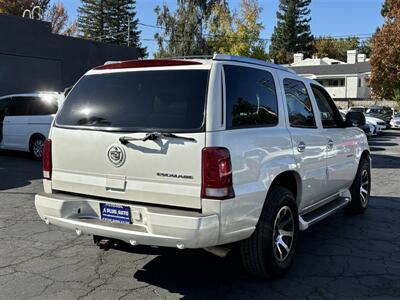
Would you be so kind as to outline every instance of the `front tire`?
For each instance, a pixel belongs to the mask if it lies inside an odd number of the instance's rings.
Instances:
[[[364,212],[368,205],[371,186],[371,177],[370,164],[368,158],[361,158],[359,166],[358,171],[350,190],[352,198],[350,203],[345,209],[348,213],[359,214]]]
[[[241,242],[240,247],[243,264],[248,273],[254,276],[264,278],[273,278],[283,276],[289,269],[293,259],[298,233],[298,214],[296,202],[294,196],[288,189],[276,186],[272,188],[267,198],[258,223],[254,232],[251,237]]]
[[[43,149],[45,138],[45,137],[39,134],[38,134],[31,137],[29,145],[30,153],[33,159],[38,161],[42,160]]]

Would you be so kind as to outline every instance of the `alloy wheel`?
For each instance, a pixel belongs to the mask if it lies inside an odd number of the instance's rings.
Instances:
[[[360,191],[360,195],[361,203],[363,207],[366,207],[368,203],[369,189],[369,176],[368,171],[364,169],[361,174]]]
[[[44,146],[43,140],[39,139],[35,140],[32,147],[33,153],[36,158],[40,158],[42,157],[43,149],[43,144]]]
[[[283,206],[278,212],[275,219],[274,224],[273,246],[274,252],[276,259],[280,262],[284,262],[289,255],[293,244],[294,230],[294,220],[292,211],[289,206]]]

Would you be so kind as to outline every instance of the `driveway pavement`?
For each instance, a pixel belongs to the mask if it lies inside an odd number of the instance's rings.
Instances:
[[[201,250],[196,251],[168,249],[135,248],[135,252],[111,250],[105,253],[93,245],[92,238],[87,236],[76,237],[75,233],[44,224],[38,217],[34,208],[34,195],[41,190],[41,163],[31,161],[26,155],[0,151],[0,299],[179,299],[336,299],[400,299],[400,131],[385,131],[381,136],[374,138],[370,145],[373,155],[373,186],[369,209],[361,216],[348,216],[339,212],[301,234],[296,258],[290,273],[283,279],[272,281],[263,281],[250,278],[244,272],[235,258],[221,259]]]

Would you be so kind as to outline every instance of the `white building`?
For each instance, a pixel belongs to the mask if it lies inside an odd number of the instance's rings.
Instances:
[[[369,98],[370,89],[367,83],[367,79],[371,72],[371,67],[369,62],[366,58],[366,54],[358,54],[356,50],[349,50],[347,53],[347,62],[343,62],[338,60],[327,58],[310,58],[304,59],[304,55],[300,53],[294,54],[294,61],[289,67],[295,71],[299,75],[316,80],[324,86],[330,94],[333,99],[364,99]]]

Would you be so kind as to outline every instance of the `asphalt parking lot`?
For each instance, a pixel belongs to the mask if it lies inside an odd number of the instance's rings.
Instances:
[[[370,144],[373,155],[373,182],[370,206],[365,215],[349,216],[339,212],[305,232],[301,233],[298,250],[293,267],[285,278],[272,281],[262,281],[248,277],[235,259],[222,259],[200,250],[150,249],[151,254],[146,254],[139,246],[134,252],[112,250],[105,252],[94,246],[91,237],[85,236],[77,237],[75,233],[48,226],[38,218],[34,205],[34,195],[42,190],[41,179],[41,163],[30,160],[25,154],[0,151],[0,299],[176,299],[180,298],[193,299],[394,299],[400,299],[400,131],[389,130],[371,140]]]

